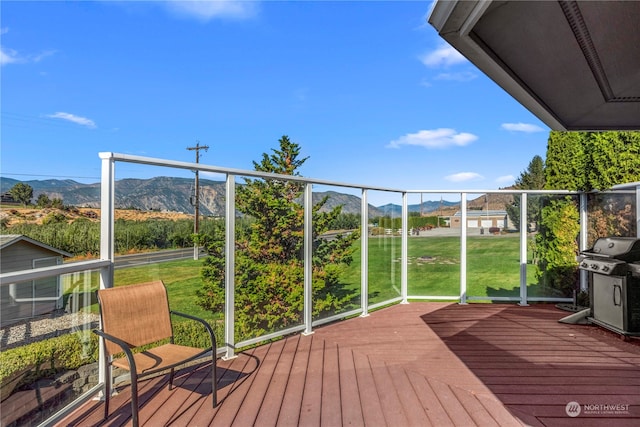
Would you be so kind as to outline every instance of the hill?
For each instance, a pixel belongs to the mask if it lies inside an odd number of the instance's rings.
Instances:
[[[180,214],[193,215],[194,179],[162,176],[148,179],[124,179],[116,181],[115,198],[116,208],[121,209],[155,212],[171,212]],[[33,202],[41,194],[46,194],[50,199],[57,198],[62,199],[65,205],[86,208],[100,208],[100,183],[85,184],[70,180],[58,180],[54,179],[21,181],[0,176],[0,192],[5,193],[20,181],[33,187]],[[200,214],[207,216],[223,216],[225,209],[225,182],[200,179]],[[322,210],[329,210],[342,204],[342,213],[361,214],[361,197],[334,191],[313,192],[313,204],[327,196],[327,201]],[[448,201],[426,201],[421,204],[408,205],[409,212],[421,212],[425,214],[436,212],[442,215],[453,215],[459,208],[459,203]],[[370,204],[368,208],[369,217],[386,216],[400,217],[402,207],[396,204],[388,204],[376,207]],[[488,201],[489,209],[502,209],[513,200],[513,196],[492,194]],[[481,196],[468,202],[469,209],[479,209],[486,208],[488,202]]]

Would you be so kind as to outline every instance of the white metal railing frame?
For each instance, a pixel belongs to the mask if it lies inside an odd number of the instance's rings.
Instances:
[[[38,268],[5,273],[0,274],[0,286],[9,285],[13,283],[44,279],[61,275],[75,273],[82,273],[87,271],[98,270],[101,277],[106,276],[113,267],[113,260],[104,259],[83,261]],[[102,391],[104,387],[104,373],[99,379],[98,384],[93,387],[61,410],[43,422],[40,426],[52,426],[59,420]]]
[[[101,215],[101,258],[113,259],[113,231],[115,175],[114,165],[117,161],[221,174],[226,175],[225,236],[225,255],[226,259],[225,284],[225,347],[223,351],[225,359],[233,357],[235,349],[295,332],[312,333],[315,326],[353,315],[367,316],[370,310],[396,302],[407,303],[409,299],[456,300],[463,305],[469,300],[486,300],[488,297],[467,296],[467,232],[466,228],[467,198],[468,194],[513,194],[521,197],[521,217],[526,218],[527,195],[579,195],[581,218],[580,236],[586,235],[586,198],[583,192],[567,190],[440,190],[425,189],[412,190],[347,183],[296,176],[268,173],[186,162],[107,152],[98,153],[103,162],[102,171],[102,195],[101,206],[108,206],[108,212]],[[460,295],[448,296],[438,296],[408,295],[408,234],[403,232],[401,236],[401,297],[370,305],[368,301],[368,257],[368,235],[363,231],[361,242],[361,308],[323,319],[313,320],[311,282],[312,231],[311,217],[313,185],[336,186],[361,190],[361,228],[366,231],[368,223],[368,191],[392,192],[402,196],[402,230],[408,230],[408,195],[425,193],[436,194],[459,194],[461,199],[461,213],[462,217],[460,259]],[[304,303],[303,324],[280,331],[236,343],[234,334],[235,246],[235,177],[245,177],[261,179],[274,179],[304,183],[303,197],[304,213],[304,251],[305,255],[304,270]],[[527,259],[527,239],[526,231],[520,235],[520,297],[492,297],[491,300],[514,301],[525,307],[531,301],[567,301],[567,299],[550,297],[530,297],[527,293],[526,267]],[[637,196],[640,182],[633,185]],[[112,270],[111,277],[104,275],[112,286]],[[619,185],[616,190],[630,189]],[[581,239],[580,250],[586,249]],[[105,236],[110,236],[105,243]]]
[[[0,285],[45,278],[62,274],[95,270],[100,271],[100,288],[113,287],[115,200],[115,162],[125,162],[222,174],[226,176],[225,235],[226,278],[225,283],[225,347],[216,350],[226,358],[234,357],[234,349],[297,332],[313,333],[313,327],[345,317],[357,315],[365,316],[376,308],[396,303],[407,303],[409,299],[456,300],[462,304],[477,297],[467,295],[466,284],[466,207],[468,194],[512,194],[521,196],[520,218],[526,218],[527,194],[579,195],[580,205],[580,250],[586,249],[586,237],[587,193],[563,190],[409,190],[344,183],[295,176],[274,174],[206,165],[206,164],[175,161],[107,152],[98,154],[102,160],[101,187],[101,230],[100,259],[0,274]],[[305,214],[304,224],[305,284],[303,324],[295,327],[236,343],[234,334],[235,242],[235,177],[245,177],[286,180],[303,183]],[[461,261],[460,294],[452,296],[407,296],[408,234],[403,231],[401,245],[401,296],[371,305],[368,300],[368,232],[368,194],[370,190],[396,193],[402,195],[402,230],[408,230],[408,195],[424,193],[437,194],[460,194],[462,219],[461,236]],[[313,184],[351,188],[361,190],[361,226],[363,230],[361,240],[361,308],[323,319],[312,320],[311,270],[310,265],[312,247],[311,218],[311,199]],[[558,298],[528,298],[526,282],[527,242],[526,233],[521,232],[520,249],[520,298],[502,298],[526,306],[529,301],[558,301]],[[98,385],[46,421],[41,425],[52,425],[84,402],[103,390],[106,375],[101,367]],[[640,182],[613,187],[614,192],[625,191],[636,194],[636,213],[638,236],[640,238]]]

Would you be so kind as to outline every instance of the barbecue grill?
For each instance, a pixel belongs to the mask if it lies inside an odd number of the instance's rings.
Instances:
[[[640,238],[620,237],[605,237],[597,240],[592,248],[581,253],[579,259],[579,269],[589,272],[589,289],[591,316],[588,320],[613,331],[625,335],[640,335]]]

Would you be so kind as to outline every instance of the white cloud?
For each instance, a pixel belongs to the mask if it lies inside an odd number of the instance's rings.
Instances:
[[[456,81],[463,82],[471,81],[477,77],[477,74],[469,71],[463,71],[465,72],[451,73],[441,73],[434,77],[434,81],[435,80]]]
[[[415,133],[407,134],[397,139],[390,142],[386,147],[391,148],[398,148],[403,145],[421,146],[427,148],[445,148],[451,146],[465,146],[478,139],[478,137],[470,133],[456,132],[456,130],[447,128],[440,128],[433,130],[422,130]]]
[[[0,46],[0,66],[11,64],[23,63],[38,62],[44,58],[48,56],[53,55],[56,51],[46,51],[39,54],[26,55],[22,55],[18,52],[12,49],[3,47]],[[9,30],[8,27],[2,27],[0,30],[0,35],[8,34]]]
[[[20,55],[16,50],[0,47],[0,65],[2,66],[10,64],[27,63],[35,63],[41,61],[42,59],[55,53],[55,51],[46,51],[39,54],[29,55]]]
[[[440,67],[445,67],[466,62],[467,60],[464,56],[448,44],[442,44],[441,46],[434,50],[423,55],[419,58],[424,65],[431,68]]]
[[[13,63],[17,63],[21,62],[21,60],[16,51],[9,49],[7,49],[0,47],[0,65],[2,66]]]
[[[61,112],[56,112],[55,114],[47,115],[47,117],[52,118],[60,119],[68,121],[90,128],[96,128],[96,125],[94,121],[87,118],[74,115],[69,113]]]
[[[501,126],[502,129],[510,131],[519,132],[531,133],[540,132],[544,131],[544,129],[536,125],[524,123],[503,123]]]
[[[515,182],[515,177],[512,175],[507,175],[499,177],[494,181],[499,184],[511,184]]]
[[[215,18],[249,19],[253,17],[257,14],[258,2],[253,1],[231,0],[195,0],[191,1],[181,0],[170,0],[166,2],[168,9],[172,12],[182,16],[194,18],[205,22]]]
[[[476,180],[483,180],[484,178],[483,176],[477,173],[473,172],[463,172],[454,174],[445,177],[446,180],[452,182],[462,182]]]

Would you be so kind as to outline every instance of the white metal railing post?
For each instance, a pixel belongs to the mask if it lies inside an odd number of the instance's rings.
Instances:
[[[114,227],[115,219],[115,162],[111,153],[103,152],[98,154],[102,160],[101,181],[100,232],[100,256],[101,260],[109,260],[112,266],[101,269],[100,278],[100,289],[113,287],[113,265],[115,249]]]
[[[98,155],[102,159],[101,174],[100,237],[100,256],[101,260],[109,260],[108,266],[100,268],[99,289],[112,288],[114,285],[115,234],[114,232],[115,218],[115,162],[111,153],[103,152]],[[103,338],[99,338],[98,379],[98,384],[106,384],[107,381],[112,382],[111,376],[107,377],[107,373],[103,361],[107,357],[103,343]],[[101,392],[99,397],[104,398],[104,392]]]
[[[460,304],[466,304],[467,290],[467,193],[463,192],[461,194],[461,239],[460,258],[461,262],[460,267]]]
[[[369,236],[368,219],[368,204],[367,195],[368,193],[366,189],[362,189],[361,208],[361,289],[361,304],[362,312],[361,316],[364,317],[368,316],[368,240]]]
[[[640,237],[640,185],[639,185],[635,187],[636,205],[636,237]]]
[[[588,198],[586,193],[581,192],[579,196],[579,220],[580,224],[579,241],[579,251],[582,252],[588,248]],[[588,292],[588,271],[579,268],[579,282],[580,290],[584,292]]]
[[[401,226],[402,230],[401,243],[401,290],[402,304],[407,304],[408,302],[407,298],[408,292],[408,226],[408,192],[402,192],[402,213]]]
[[[304,189],[304,231],[303,235],[304,241],[304,302],[303,306],[305,327],[303,335],[313,334],[312,326],[313,300],[312,284],[313,284],[312,260],[313,254],[313,206],[312,202],[313,188],[312,183],[306,183]]]
[[[527,285],[527,260],[528,216],[528,204],[527,193],[522,193],[520,203],[520,213],[519,211],[520,219],[520,300],[519,305],[524,306],[528,306]]]
[[[225,352],[224,359],[229,359],[235,357],[235,209],[235,177],[231,174],[227,174],[226,179],[225,222],[225,310],[224,328],[225,336]]]

